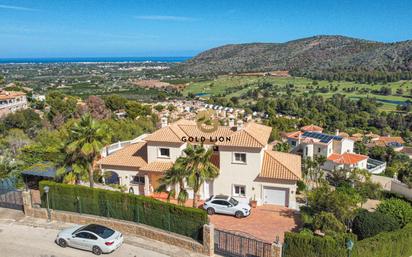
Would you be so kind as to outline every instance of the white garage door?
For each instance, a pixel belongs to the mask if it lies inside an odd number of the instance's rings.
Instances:
[[[263,203],[266,204],[273,204],[278,205],[285,206],[287,205],[286,202],[288,193],[288,189],[277,188],[269,187],[264,187],[263,190]]]

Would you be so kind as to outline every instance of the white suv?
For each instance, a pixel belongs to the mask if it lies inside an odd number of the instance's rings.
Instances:
[[[215,213],[226,214],[233,215],[239,218],[245,217],[250,215],[251,208],[248,204],[244,203],[241,203],[235,199],[229,196],[223,195],[212,196],[203,204],[203,209],[205,209],[209,215],[213,215]]]

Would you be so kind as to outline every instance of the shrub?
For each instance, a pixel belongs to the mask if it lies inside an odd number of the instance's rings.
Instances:
[[[396,219],[401,226],[402,227],[412,221],[412,209],[411,205],[407,202],[399,199],[393,198],[391,199],[385,200],[381,202],[378,206],[377,211],[378,211],[392,217]]]
[[[285,254],[281,256],[294,257],[338,257],[347,256],[346,242],[349,238],[354,240],[354,236],[350,234],[339,234],[334,238],[330,236],[321,237],[317,236],[310,235],[310,233],[301,233],[286,232],[283,253]]]
[[[412,255],[412,224],[407,224],[404,228],[390,232],[382,232],[375,236],[356,242],[353,252],[352,257],[406,257]]]
[[[361,210],[354,219],[352,228],[354,233],[358,236],[358,239],[362,239],[374,236],[381,232],[388,231],[392,231],[400,228],[398,221],[394,217],[384,214],[380,212],[369,212],[366,210]]]
[[[289,232],[285,233],[284,256],[291,257],[337,257],[348,256],[348,252],[346,248],[346,241],[349,239],[354,240],[354,247],[350,256],[355,257],[406,257],[412,255],[412,223],[400,229],[390,232],[384,232],[380,233],[375,236],[359,241],[355,241],[354,235],[348,234],[341,234],[333,238],[329,236],[321,237],[310,235],[310,233],[301,233],[303,234]]]
[[[314,189],[308,193],[308,202],[309,206],[315,214],[324,211],[333,213],[336,218],[343,223],[344,223],[353,216],[353,209],[354,209],[359,201],[359,194],[356,193],[354,189],[349,188],[345,187],[340,187],[335,190],[332,190],[331,186],[323,185],[322,186]]]
[[[382,198],[384,199],[388,199],[395,198],[400,199],[404,201],[409,202],[411,205],[412,203],[412,201],[408,199],[404,196],[400,194],[384,190],[382,192]]]
[[[306,185],[302,180],[298,180],[297,183],[297,193],[299,193],[305,191],[307,186]]]
[[[208,223],[208,218],[207,213],[202,210],[180,206],[143,196],[112,191],[75,185],[62,184],[46,181],[41,181],[40,186],[42,201],[42,206],[45,207],[46,203],[45,194],[42,189],[46,186],[49,186],[49,201],[51,209],[83,213],[113,218],[117,219],[137,222],[187,236],[198,240],[202,240],[202,231],[203,225]]]
[[[340,233],[345,231],[345,226],[331,213],[325,212],[321,212],[321,213],[315,216],[313,222],[314,229],[318,229],[327,234],[331,234],[332,232],[336,232]]]

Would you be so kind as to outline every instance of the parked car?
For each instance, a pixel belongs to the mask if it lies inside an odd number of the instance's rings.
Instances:
[[[57,244],[64,248],[68,246],[75,248],[91,251],[95,254],[99,255],[103,253],[111,253],[122,245],[123,241],[123,237],[121,233],[104,226],[95,224],[88,224],[90,225],[77,226],[70,228],[65,229],[58,233],[56,240]]]
[[[229,196],[223,195],[219,195],[213,196],[213,195],[204,203],[203,207],[210,216],[216,213],[233,215],[239,218],[245,217],[250,215],[251,211],[251,207],[245,203],[241,203],[237,200]]]

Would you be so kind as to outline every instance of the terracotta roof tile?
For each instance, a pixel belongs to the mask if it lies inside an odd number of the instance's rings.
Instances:
[[[205,139],[219,137],[230,137],[231,141],[218,142],[217,145],[239,146],[248,147],[262,147],[267,144],[272,128],[268,126],[262,125],[252,122],[246,124],[244,128],[238,131],[235,131],[228,127],[223,126],[219,126],[217,131],[209,133],[201,131],[197,126],[195,121],[187,120],[182,119],[156,131],[146,137],[145,140],[148,141],[165,142],[182,143],[182,137],[205,137]]]
[[[393,142],[399,143],[400,144],[404,144],[405,142],[402,137],[384,137],[382,136],[377,140],[382,141],[386,144]]]
[[[231,135],[235,132],[228,127],[220,126],[219,126],[217,130],[211,133],[207,133],[202,131],[198,129],[197,125],[178,125],[183,132],[189,137],[202,137],[208,138],[213,137],[211,138],[218,137],[222,137],[220,136],[226,137]]]
[[[303,131],[309,131],[322,132],[323,130],[323,128],[312,124],[310,125],[304,126],[300,129]]]
[[[264,153],[262,168],[259,176],[265,178],[269,178],[287,180],[301,180],[301,156],[287,153],[266,150]]]
[[[172,168],[173,164],[173,162],[168,162],[154,161],[140,168],[140,171],[157,172],[164,172]]]
[[[219,142],[215,145],[231,146],[248,147],[255,147],[257,148],[264,147],[268,142],[272,129],[271,127],[252,122],[247,124],[246,124],[244,129],[237,131],[230,135],[231,140],[229,141]]]
[[[112,166],[137,169],[143,166],[147,165],[146,158],[146,142],[140,142],[138,143],[129,145],[102,159],[97,162],[97,164],[102,165],[103,169],[106,166]]]
[[[183,137],[187,135],[175,124],[172,124],[168,126],[160,129],[147,136],[145,139],[147,141],[164,142],[183,143],[181,139]]]
[[[0,100],[6,100],[13,99],[17,97],[26,95],[25,93],[17,91],[0,91]]]
[[[299,137],[300,136],[304,133],[300,131],[294,131],[296,132],[292,132],[286,133],[286,137],[289,138],[298,139]]]
[[[368,156],[359,154],[352,153],[348,153],[340,154],[333,153],[326,159],[328,160],[338,164],[342,164],[351,165],[355,164],[366,159],[368,159]]]

